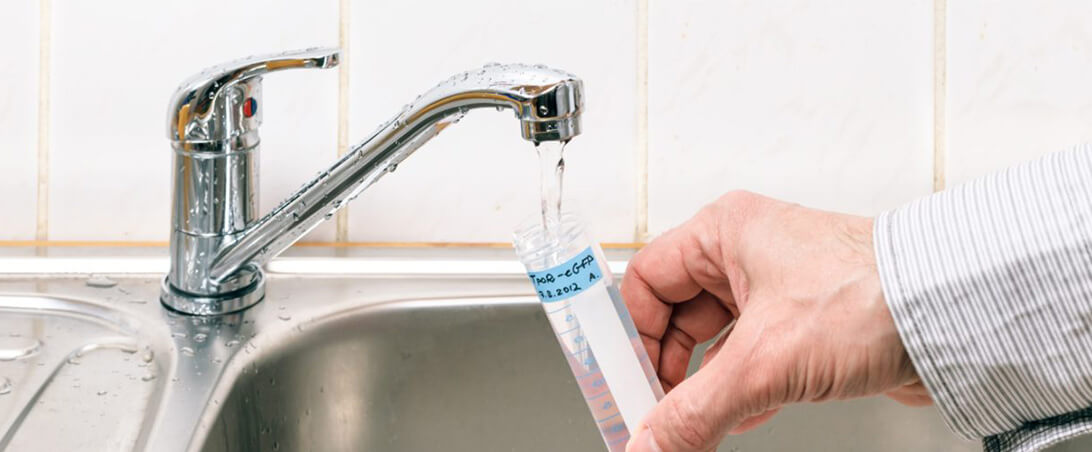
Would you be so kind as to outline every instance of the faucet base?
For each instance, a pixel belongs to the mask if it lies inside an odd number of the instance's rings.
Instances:
[[[264,273],[258,270],[254,282],[246,287],[226,294],[213,296],[201,296],[181,291],[173,287],[167,278],[163,279],[160,301],[167,308],[187,315],[212,316],[228,314],[246,309],[260,302],[264,297]]]

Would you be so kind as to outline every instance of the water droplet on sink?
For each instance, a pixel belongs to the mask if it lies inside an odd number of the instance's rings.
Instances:
[[[13,389],[13,385],[9,378],[5,377],[0,377],[0,395],[3,395],[11,393]]]
[[[141,376],[141,381],[146,382],[152,381],[152,380],[156,379],[157,376],[153,373],[152,372],[148,372]]]
[[[291,319],[291,315],[287,313],[280,313],[282,314],[278,314],[277,318],[283,321],[287,321]]]
[[[81,365],[80,356],[77,354],[69,357],[66,362],[69,364],[74,365]]]
[[[206,333],[198,333],[194,335],[193,340],[198,343],[204,343],[207,338],[208,337]]]
[[[0,340],[0,361],[12,361],[26,358],[35,355],[41,349],[42,343],[35,339],[20,339],[16,337],[11,339]]]
[[[180,339],[188,337],[187,336],[187,334],[183,332],[172,332],[171,335],[172,338]]]
[[[105,390],[100,390],[95,393],[99,396],[101,396],[105,395],[109,392]]]
[[[181,347],[180,352],[184,355],[188,357],[193,357],[195,353],[193,349],[189,347]]]
[[[151,363],[154,358],[154,352],[150,349],[146,349],[145,353],[141,356],[142,361],[145,363]]]
[[[132,299],[134,300],[129,300],[129,303],[136,304],[146,304],[146,300],[136,299]]]
[[[117,282],[108,278],[104,276],[98,275],[91,275],[85,282],[86,285],[90,287],[101,288],[108,288],[116,286]]]
[[[396,163],[392,163],[386,167],[386,172],[391,173],[393,173],[397,168],[398,164]]]
[[[240,342],[237,340],[230,340],[225,343],[225,346],[229,347],[233,347],[237,345]]]
[[[279,450],[280,447],[278,442],[276,441],[274,441],[273,444],[273,450]]]

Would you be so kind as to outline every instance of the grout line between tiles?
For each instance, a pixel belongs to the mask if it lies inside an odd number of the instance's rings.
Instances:
[[[933,23],[933,46],[934,66],[933,107],[933,191],[939,191],[944,190],[946,183],[947,145],[946,138],[946,9],[946,0],[934,0]]]
[[[37,241],[48,240],[49,220],[49,187],[50,161],[49,157],[50,145],[49,134],[50,118],[51,42],[51,0],[40,0],[39,19],[39,46],[37,138],[37,188],[35,237]],[[46,250],[40,247],[36,249],[36,255],[44,255]]]
[[[637,118],[635,171],[636,175],[636,220],[634,241],[643,242],[647,240],[649,235],[648,190],[648,49],[648,0],[637,0],[637,32],[636,85],[637,93],[636,102]]]
[[[339,159],[348,152],[349,106],[349,76],[350,62],[349,54],[350,0],[339,0],[339,26],[338,39],[340,48],[338,94],[338,125],[337,130],[338,136],[337,140],[338,146],[337,154]],[[337,213],[335,238],[335,242],[348,242],[349,212],[350,206],[345,206]]]

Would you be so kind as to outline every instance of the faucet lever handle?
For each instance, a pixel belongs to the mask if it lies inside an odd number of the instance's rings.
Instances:
[[[267,73],[286,69],[305,68],[327,69],[338,66],[341,52],[336,48],[310,48],[302,50],[244,58],[211,67],[189,78],[178,87],[171,99],[167,129],[171,141],[193,143],[223,142],[236,139],[260,126],[261,76]]]

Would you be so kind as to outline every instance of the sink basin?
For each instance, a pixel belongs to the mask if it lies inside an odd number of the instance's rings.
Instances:
[[[202,450],[207,452],[254,450],[367,450],[400,451],[444,450],[451,451],[512,450],[528,451],[599,450],[601,441],[538,303],[532,298],[471,298],[389,303],[334,315],[305,327],[291,342],[256,359],[237,381],[218,414]]]
[[[540,307],[533,298],[501,297],[395,302],[339,313],[303,326],[292,340],[254,360],[241,376],[221,407],[201,450],[207,452],[254,450],[300,450],[467,451],[500,450],[538,451],[605,450]],[[722,450],[771,451],[981,450],[979,445],[961,441],[947,430],[933,408],[911,409],[882,398],[789,407],[765,427],[725,441]]]
[[[482,265],[467,273],[448,272],[436,261],[423,266],[430,271],[414,274],[412,262],[386,262],[356,273],[336,269],[339,264],[307,262],[303,267],[324,269],[312,274],[269,271],[266,300],[241,313],[212,319],[177,315],[157,303],[161,273],[108,274],[119,282],[115,288],[88,287],[86,274],[0,275],[0,293],[35,293],[28,296],[0,297],[0,337],[18,329],[20,337],[0,338],[0,377],[12,378],[17,390],[0,395],[0,434],[11,450],[284,451],[376,450],[381,451],[605,450],[550,328],[519,267]],[[864,451],[909,450],[979,451],[980,444],[962,441],[948,431],[934,408],[907,408],[881,397],[788,407],[769,423],[747,434],[726,438],[721,451]],[[28,336],[43,339],[41,348],[26,359],[3,361],[5,350],[18,349]],[[71,352],[96,341],[105,345],[89,350],[74,364],[66,362]],[[50,384],[45,383],[51,373],[41,369],[60,369]],[[38,398],[27,388],[43,388]]]

